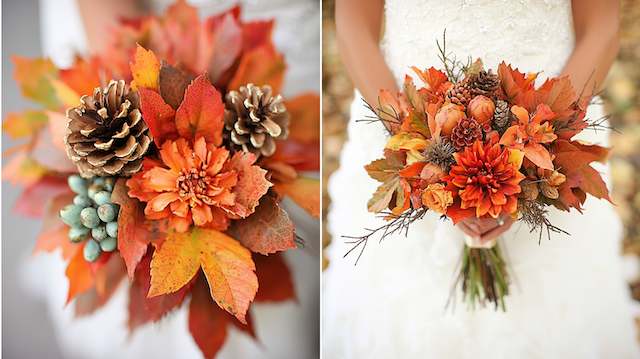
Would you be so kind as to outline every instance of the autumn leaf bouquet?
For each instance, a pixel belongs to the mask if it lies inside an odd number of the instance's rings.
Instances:
[[[384,157],[367,165],[366,170],[371,177],[381,183],[368,203],[369,211],[379,214],[386,220],[385,225],[369,230],[365,236],[349,237],[352,251],[359,247],[361,255],[370,236],[379,235],[383,238],[404,231],[430,211],[456,223],[471,218],[494,218],[499,223],[507,219],[519,220],[527,224],[532,231],[543,233],[567,233],[552,224],[549,218],[549,206],[565,211],[575,209],[580,212],[588,194],[597,198],[609,200],[608,190],[599,173],[590,164],[606,160],[609,149],[577,141],[573,138],[582,131],[599,124],[586,120],[584,113],[590,99],[575,92],[568,77],[549,78],[540,86],[535,86],[536,74],[524,74],[504,62],[499,65],[496,72],[484,68],[481,60],[463,63],[449,58],[444,48],[439,46],[444,70],[411,68],[419,84],[406,75],[402,91],[398,95],[385,90],[380,91],[378,107],[369,106],[375,115],[362,121],[382,121],[390,136],[384,150]],[[458,278],[465,301],[472,305],[490,303],[504,308],[504,297],[508,294],[509,280],[504,260],[496,240],[484,241],[466,236]]]
[[[10,114],[3,123],[5,133],[24,142],[11,150],[9,163],[4,167],[4,178],[25,187],[15,206],[18,213],[44,218],[44,228],[37,240],[35,252],[61,250],[69,283],[67,302],[75,301],[76,315],[87,315],[105,304],[122,281],[129,285],[129,330],[158,320],[189,300],[189,330],[206,358],[214,357],[223,344],[230,324],[255,337],[248,307],[255,301],[282,301],[295,297],[290,271],[279,252],[293,249],[302,243],[288,214],[279,204],[287,196],[316,217],[319,210],[319,185],[316,180],[300,176],[302,171],[317,171],[319,162],[319,97],[310,93],[287,101],[280,95],[285,69],[284,59],[270,40],[274,21],[242,22],[239,6],[201,21],[196,10],[180,0],[163,15],[123,20],[109,35],[107,51],[89,58],[78,57],[72,67],[61,70],[48,60],[14,57],[15,77],[24,95],[45,108]]]

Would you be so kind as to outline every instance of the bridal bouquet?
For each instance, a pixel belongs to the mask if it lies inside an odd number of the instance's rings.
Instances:
[[[384,149],[384,157],[367,165],[366,170],[373,179],[382,182],[368,203],[369,211],[381,214],[388,222],[360,237],[346,237],[353,239],[350,252],[359,247],[363,251],[369,238],[377,233],[384,238],[394,233],[407,231],[411,224],[430,210],[456,223],[469,218],[493,218],[500,222],[509,216],[527,224],[531,230],[547,233],[567,233],[551,223],[547,215],[549,205],[568,212],[572,208],[580,211],[588,193],[597,198],[610,200],[607,188],[600,175],[590,164],[607,158],[609,149],[572,140],[582,130],[599,125],[584,119],[588,99],[576,93],[567,77],[547,79],[539,88],[534,85],[537,74],[525,74],[502,62],[496,72],[484,69],[481,60],[464,64],[448,58],[443,47],[439,47],[444,70],[411,68],[422,84],[416,85],[411,77],[406,76],[402,92],[396,95],[384,90],[380,91],[378,108],[373,110],[376,115],[364,121],[381,121],[391,135]],[[501,252],[495,241],[483,242],[467,237],[458,278],[465,300],[473,306],[489,302],[504,309],[504,296],[508,294],[509,282]]]
[[[22,214],[44,218],[43,230],[37,240],[35,252],[60,250],[67,265],[65,272],[69,283],[67,303],[74,301],[76,315],[87,315],[105,304],[123,280],[129,287],[128,328],[132,331],[144,324],[157,321],[189,300],[188,328],[206,358],[214,357],[224,343],[229,324],[255,337],[249,309],[253,301],[284,301],[295,297],[290,271],[279,252],[296,248],[300,241],[290,217],[280,204],[286,196],[315,216],[319,213],[319,182],[300,175],[299,171],[313,171],[319,168],[319,97],[310,93],[287,101],[280,94],[286,66],[282,55],[275,49],[271,39],[273,21],[242,22],[239,6],[200,22],[197,11],[180,0],[163,15],[124,20],[109,35],[108,51],[91,58],[78,58],[69,69],[59,69],[47,59],[14,58],[15,76],[25,97],[42,105],[44,109],[8,114],[2,129],[11,137],[25,142],[10,151],[11,159],[4,169],[4,178],[25,187],[14,209]]]

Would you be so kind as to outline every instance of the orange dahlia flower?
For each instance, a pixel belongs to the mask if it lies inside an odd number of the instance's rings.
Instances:
[[[478,140],[473,145],[468,147],[462,152],[455,154],[456,164],[451,167],[449,174],[445,179],[449,185],[448,187],[456,191],[460,199],[460,209],[476,208],[476,217],[480,218],[488,214],[496,219],[501,213],[512,214],[517,210],[517,194],[521,192],[519,184],[525,177],[519,170],[522,162],[522,154],[519,150],[503,148],[493,140],[485,144]]]
[[[228,167],[229,151],[206,143],[205,138],[199,137],[192,147],[186,140],[181,138],[174,141],[166,141],[159,150],[162,163],[152,159],[146,159],[142,170],[126,182],[130,189],[129,194],[147,203],[145,209],[145,216],[150,219],[158,219],[169,218],[172,226],[178,231],[186,231],[192,223],[197,226],[206,226],[221,230],[225,230],[229,223],[228,208],[234,207],[236,196],[232,190],[239,180],[237,171]]]

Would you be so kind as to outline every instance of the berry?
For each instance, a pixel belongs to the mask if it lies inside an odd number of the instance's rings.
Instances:
[[[69,186],[72,191],[78,194],[86,194],[87,190],[87,184],[85,180],[81,177],[78,175],[73,175],[69,176],[67,181]]]
[[[100,223],[100,219],[98,216],[96,209],[91,207],[87,207],[89,208],[84,208],[80,213],[80,220],[82,224],[83,225],[88,228],[93,228],[97,227]]]
[[[99,242],[103,240],[108,237],[105,226],[99,226],[92,229],[91,230],[91,234],[94,240],[98,241]]]
[[[106,224],[106,230],[107,234],[111,237],[117,238],[118,228],[118,223],[116,222],[110,222]]]
[[[116,238],[112,237],[108,237],[108,238],[100,242],[100,248],[105,252],[111,252],[115,250],[117,246],[117,242]]]
[[[88,188],[87,193],[89,198],[94,199],[95,194],[96,194],[101,191],[101,187],[96,185],[93,185],[93,184]]]
[[[68,238],[69,236],[70,241],[75,243],[80,242],[85,239],[89,232],[89,229],[83,226],[78,226],[80,227],[71,227],[68,233]]]
[[[74,197],[73,202],[75,204],[82,207],[83,208],[92,206],[92,203],[88,196],[80,194]]]
[[[95,262],[93,261],[97,260],[101,253],[101,249],[99,244],[96,241],[92,240],[88,240],[83,250],[84,259],[90,262]]]
[[[103,190],[96,193],[93,198],[95,202],[98,206],[108,203],[110,203],[111,199],[111,193],[108,192]]]
[[[115,179],[112,177],[110,177],[105,179],[104,188],[105,190],[110,192],[112,191],[115,184]]]
[[[98,217],[104,222],[109,222],[113,221],[116,217],[117,213],[116,208],[115,206],[109,203],[105,204],[103,204],[98,207],[97,212]]]
[[[83,207],[73,204],[69,204],[62,209],[59,214],[61,218],[64,223],[70,226],[76,226],[76,227],[81,225],[81,212],[83,209]]]
[[[92,182],[93,184],[98,186],[103,187],[105,183],[105,178],[103,177],[94,177],[92,180]]]

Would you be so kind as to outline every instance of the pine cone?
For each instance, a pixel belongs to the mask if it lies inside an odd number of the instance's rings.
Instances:
[[[497,75],[493,74],[491,70],[488,71],[482,70],[469,81],[469,87],[473,96],[480,95],[486,96],[492,98],[495,92],[499,86],[499,79]]]
[[[509,105],[506,101],[501,100],[497,100],[495,109],[494,113],[494,117],[492,125],[492,128],[497,131],[502,135],[512,124],[512,115],[510,110]]]
[[[482,127],[475,119],[471,118],[465,118],[460,121],[453,130],[451,136],[451,141],[458,151],[462,150],[466,147],[470,146],[478,139],[482,139]]]
[[[65,142],[68,156],[76,164],[81,175],[86,178],[97,176],[111,176],[115,175],[126,176],[134,174],[141,168],[143,157],[152,142],[152,138],[139,110],[139,101],[137,93],[130,92],[123,80],[116,81],[112,80],[106,88],[96,88],[92,96],[85,95],[81,97],[79,106],[67,110],[68,126]]]
[[[238,91],[230,91],[225,98],[225,136],[236,149],[265,156],[271,156],[276,150],[275,140],[284,139],[288,136],[289,116],[281,96],[272,96],[271,87],[266,85],[261,87],[250,84],[241,87]]]
[[[473,97],[469,86],[467,81],[462,81],[455,84],[449,89],[445,95],[445,101],[459,105],[466,106]]]

